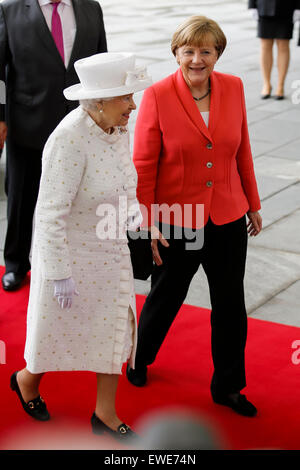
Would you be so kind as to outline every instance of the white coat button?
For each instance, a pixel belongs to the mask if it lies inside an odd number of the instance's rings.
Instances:
[[[211,182],[213,181],[207,181],[206,184],[207,187],[211,187],[213,183]]]
[[[212,162],[207,162],[206,166],[208,167],[206,168],[212,168],[213,164]]]

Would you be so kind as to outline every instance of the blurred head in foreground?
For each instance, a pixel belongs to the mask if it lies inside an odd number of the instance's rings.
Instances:
[[[194,416],[189,412],[182,410],[169,411],[152,414],[139,423],[139,435],[142,436],[139,442],[138,448],[146,450],[219,450],[222,448],[220,439],[214,429],[201,417]]]

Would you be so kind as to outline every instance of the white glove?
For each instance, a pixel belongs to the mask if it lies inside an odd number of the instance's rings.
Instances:
[[[132,231],[136,231],[136,230],[142,223],[143,219],[142,214],[140,210],[139,203],[136,201],[130,205],[128,212],[127,225],[127,229]]]
[[[298,22],[296,21],[300,21],[300,10],[294,10],[293,17],[293,23]]]
[[[258,10],[255,8],[251,8],[250,10],[252,17],[254,20],[258,20],[259,18]]]
[[[71,276],[70,278],[61,280],[55,280],[54,283],[54,295],[57,299],[59,304],[62,309],[69,308],[71,307],[72,303],[72,298],[74,294],[79,296],[79,292],[76,289],[75,282]]]

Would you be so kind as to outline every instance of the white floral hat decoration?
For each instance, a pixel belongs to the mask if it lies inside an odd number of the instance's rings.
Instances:
[[[68,100],[77,100],[113,97],[125,95],[137,92],[143,90],[152,84],[152,80],[147,73],[146,67],[135,67],[135,55],[131,53],[101,53],[76,61],[74,66],[81,83],[66,88],[63,92],[65,96]]]

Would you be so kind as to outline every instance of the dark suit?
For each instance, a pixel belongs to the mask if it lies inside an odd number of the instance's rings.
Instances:
[[[69,63],[66,68],[56,46],[37,0],[4,0],[0,5],[0,80],[5,80],[7,89],[6,106],[0,104],[0,121],[6,121],[8,128],[6,190],[8,197],[8,227],[4,252],[6,271],[25,273],[30,269],[29,256],[32,228],[32,218],[38,193],[42,150],[47,138],[64,116],[77,106],[78,102],[68,102],[63,95],[63,89],[79,81],[74,68],[74,62],[79,59],[100,52],[107,52],[107,46],[102,11],[99,3],[93,0],[72,0],[76,24],[76,35]]]
[[[272,17],[276,16],[287,17],[291,17],[295,9],[300,9],[300,0],[291,0],[285,1],[287,0],[248,0],[248,8],[254,8],[258,9],[259,16],[264,17]]]

